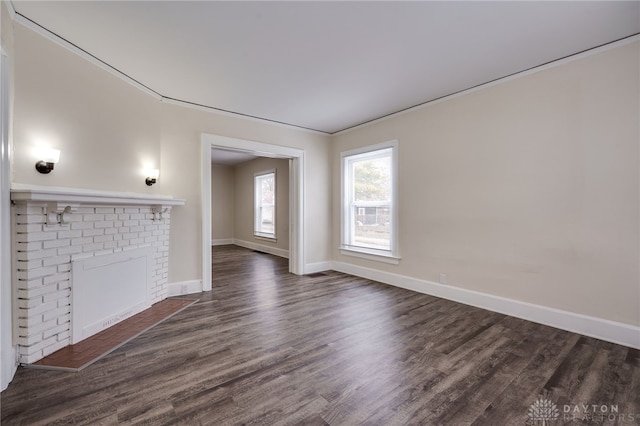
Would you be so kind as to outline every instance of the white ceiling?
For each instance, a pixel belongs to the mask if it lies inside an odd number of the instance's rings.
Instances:
[[[604,44],[640,33],[640,1],[487,2],[349,2],[327,1],[316,2],[112,1],[33,1],[13,0],[14,9],[21,15],[65,39],[165,97],[306,128],[332,133],[435,99]]]
[[[218,165],[232,166],[248,161],[258,158],[258,156],[249,152],[241,151],[230,150],[220,149],[216,148],[211,150],[211,163]]]

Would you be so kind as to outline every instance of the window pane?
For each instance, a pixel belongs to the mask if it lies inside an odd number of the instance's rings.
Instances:
[[[274,204],[274,188],[275,186],[273,173],[262,177],[261,178],[261,198],[262,204]]]
[[[386,250],[391,250],[390,240],[391,236],[390,231],[390,213],[389,206],[380,206],[363,208],[355,206],[355,223],[352,224],[354,231],[354,238],[353,245]],[[360,213],[364,210],[364,214]]]
[[[383,148],[369,150],[361,149],[352,150],[352,154],[342,153],[342,159],[343,198],[341,227],[342,233],[342,247],[348,250],[359,251],[370,254],[381,254],[385,256],[397,256],[397,250],[396,235],[394,221],[395,212],[394,175],[395,159],[397,142],[393,141]]]
[[[261,210],[260,227],[260,232],[274,234],[274,210],[273,206],[262,206]]]
[[[384,201],[388,202],[391,198],[391,159],[389,155],[384,157],[357,161],[353,162],[354,197],[354,201]]]
[[[261,235],[259,236],[275,237],[275,190],[275,173],[269,173],[255,176],[255,222],[254,233]]]

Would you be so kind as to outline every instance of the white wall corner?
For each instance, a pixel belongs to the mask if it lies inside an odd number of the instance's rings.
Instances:
[[[288,259],[289,257],[289,251],[282,249],[266,245],[253,242],[236,239],[234,239],[234,244],[242,247],[263,252]]]
[[[171,297],[178,296],[195,293],[199,293],[203,291],[202,280],[190,280],[188,281],[184,281],[167,284],[167,297]]]
[[[365,278],[387,284],[465,304],[523,319],[629,347],[640,349],[640,327],[562,310],[515,300],[410,277],[359,266],[342,262],[333,262],[332,266],[333,270]]]

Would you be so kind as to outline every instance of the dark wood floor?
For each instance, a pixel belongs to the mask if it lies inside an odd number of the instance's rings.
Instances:
[[[214,291],[198,295],[201,301],[144,333],[81,372],[74,373],[20,368],[10,386],[1,395],[1,425],[70,424],[203,424],[406,425],[508,425],[543,424],[527,415],[529,407],[540,398],[556,405],[560,417],[545,424],[638,424],[640,420],[640,356],[639,351],[483,310],[333,272],[324,275],[301,277],[288,274],[286,260],[232,246],[214,247]],[[565,418],[564,405],[569,405],[576,420]],[[617,410],[616,415],[600,413],[602,406]],[[581,405],[599,405],[598,410]]]

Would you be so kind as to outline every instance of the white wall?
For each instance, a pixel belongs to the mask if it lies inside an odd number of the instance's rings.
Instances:
[[[438,283],[440,273],[448,274],[448,285],[627,324],[640,325],[639,228],[639,44],[635,42],[406,113],[334,137],[333,151],[333,222],[339,224],[339,154],[344,150],[394,139],[399,140],[399,183],[400,265],[394,266],[343,256],[338,252],[339,228],[333,228],[333,258],[340,262]]]
[[[217,240],[229,240],[234,238],[234,213],[235,209],[234,192],[234,169],[232,166],[216,165],[212,165],[211,174],[211,182],[212,196],[211,200],[212,220],[212,226],[211,237],[212,241]]]
[[[164,177],[161,170],[159,184],[150,187],[145,184],[143,170],[146,164],[157,169],[160,165],[160,120],[161,102],[67,50],[56,45],[21,25],[15,24],[15,100],[14,133],[15,155],[13,163],[15,182],[64,187],[76,187],[155,194],[162,194]],[[39,145],[50,146],[61,150],[60,160],[54,171],[46,175],[38,173],[34,167],[37,158],[33,151]]]

